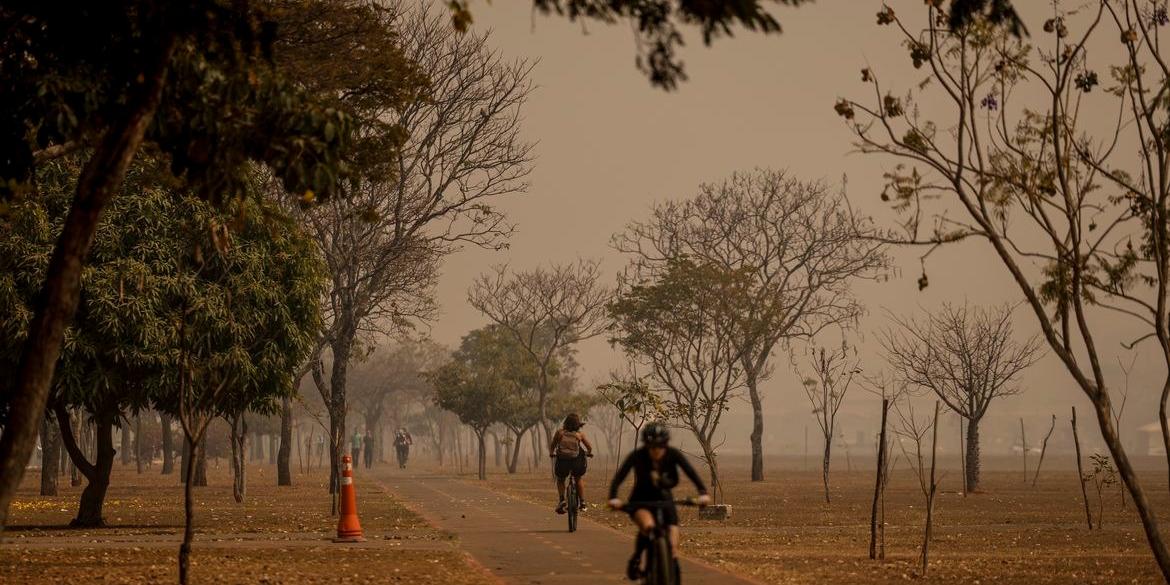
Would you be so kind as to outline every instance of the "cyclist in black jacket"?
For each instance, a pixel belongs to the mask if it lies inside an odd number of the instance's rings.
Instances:
[[[678,516],[671,490],[679,484],[679,468],[683,471],[700,493],[697,504],[704,506],[710,503],[705,484],[680,450],[668,446],[670,436],[668,428],[660,423],[654,422],[647,425],[642,431],[643,446],[630,453],[619,468],[611,483],[609,493],[609,504],[612,509],[625,509],[640,530],[636,540],[635,553],[627,566],[627,575],[632,581],[638,578],[642,554],[649,543],[649,537],[656,525],[652,508],[639,503],[660,503],[663,508],[663,519],[669,527],[669,538],[673,549],[679,541]],[[627,504],[617,497],[618,489],[632,470],[635,478],[634,485]]]

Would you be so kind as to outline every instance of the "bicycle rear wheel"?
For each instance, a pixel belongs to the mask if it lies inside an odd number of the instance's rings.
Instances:
[[[566,502],[568,507],[567,511],[569,532],[575,532],[577,528],[577,519],[579,503],[574,478],[570,476],[566,488]]]

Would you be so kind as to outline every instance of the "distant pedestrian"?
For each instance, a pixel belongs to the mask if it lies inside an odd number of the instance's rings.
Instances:
[[[400,468],[405,468],[409,454],[410,448],[413,443],[413,439],[408,430],[404,428],[399,428],[396,432],[394,444],[396,451],[398,463]]]
[[[325,440],[323,435],[318,437],[317,448],[318,466],[323,466],[323,457],[325,449]]]
[[[363,441],[364,461],[366,470],[372,468],[374,449],[373,450],[374,442],[374,437],[371,430],[367,428]]]
[[[354,433],[351,439],[351,463],[355,464],[359,464],[360,460],[359,457],[361,453],[363,442],[363,437],[360,431],[356,427]]]

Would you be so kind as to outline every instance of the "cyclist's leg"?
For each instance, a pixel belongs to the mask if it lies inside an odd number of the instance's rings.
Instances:
[[[587,463],[585,458],[581,457],[575,462],[573,475],[576,485],[577,496],[579,503],[584,504],[586,500],[585,499],[584,482],[583,477],[587,471]]]
[[[566,478],[570,475],[571,471],[567,460],[556,459],[554,466],[554,473],[556,480],[558,495],[557,513],[564,513],[566,504],[565,499],[565,494]]]
[[[650,536],[656,524],[652,510],[641,508],[634,511],[630,516],[632,522],[639,528],[636,536],[634,553],[629,560],[627,568],[627,577],[632,580],[637,579],[640,573],[641,560],[644,552],[650,546]]]

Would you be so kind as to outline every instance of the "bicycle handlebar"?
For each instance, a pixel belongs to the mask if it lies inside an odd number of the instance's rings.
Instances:
[[[618,510],[623,510],[629,507],[644,507],[648,508],[665,507],[669,504],[679,505],[680,506],[701,507],[697,498],[691,497],[683,499],[678,499],[670,501],[642,501],[624,502],[621,507],[615,509]]]

